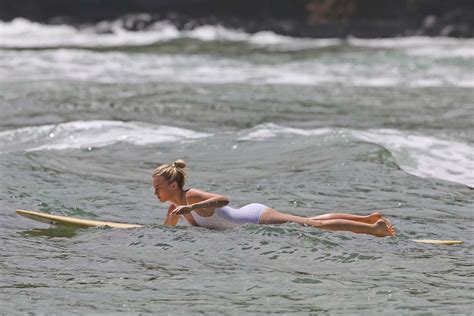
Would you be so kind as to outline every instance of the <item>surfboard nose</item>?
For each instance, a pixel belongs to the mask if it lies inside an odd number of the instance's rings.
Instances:
[[[76,218],[72,217],[55,215],[46,213],[17,209],[16,213],[22,216],[41,222],[48,224],[65,225],[85,228],[90,227],[99,227],[122,228],[138,228],[143,226],[138,224],[133,224],[113,222]]]

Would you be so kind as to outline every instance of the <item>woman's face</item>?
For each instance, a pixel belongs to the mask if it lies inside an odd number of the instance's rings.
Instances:
[[[175,194],[177,185],[176,186],[176,182],[169,183],[167,180],[160,176],[156,176],[154,177],[153,178],[153,184],[154,192],[155,196],[159,199],[160,202],[164,202],[169,201],[171,197]]]

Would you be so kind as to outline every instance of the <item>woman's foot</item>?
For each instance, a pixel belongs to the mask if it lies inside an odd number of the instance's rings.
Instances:
[[[374,212],[366,217],[366,223],[373,224],[375,223],[381,219],[383,219],[382,215],[379,213],[378,212]]]
[[[395,236],[395,231],[393,227],[393,226],[388,223],[383,219],[379,219],[374,225],[373,223],[375,230],[376,231],[372,234],[379,237],[394,236]]]

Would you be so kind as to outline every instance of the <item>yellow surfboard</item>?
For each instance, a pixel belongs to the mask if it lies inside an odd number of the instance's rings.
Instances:
[[[106,227],[126,229],[127,228],[138,228],[144,225],[113,222],[93,220],[77,218],[65,216],[54,215],[46,213],[24,210],[17,209],[16,213],[22,216],[38,221],[49,224],[58,225],[65,225],[69,226],[85,228],[92,227]],[[416,240],[411,240],[418,243],[441,245],[454,245],[461,244],[464,242],[460,240],[443,240],[421,239]]]
[[[432,244],[441,245],[452,245],[461,244],[464,242],[460,240],[438,240],[424,239],[420,239],[418,240],[411,240],[418,243]]]
[[[143,227],[143,225],[112,222],[93,220],[85,219],[63,216],[47,214],[47,213],[24,210],[17,209],[16,213],[22,216],[38,221],[49,224],[60,225],[64,225],[84,228],[91,227],[98,227],[125,228],[134,228]]]

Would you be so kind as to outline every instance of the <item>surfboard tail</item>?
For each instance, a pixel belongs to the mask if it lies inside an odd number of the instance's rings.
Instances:
[[[411,240],[418,243],[432,244],[439,245],[454,245],[461,244],[464,242],[460,240],[440,240],[424,239],[420,239],[418,240]]]

